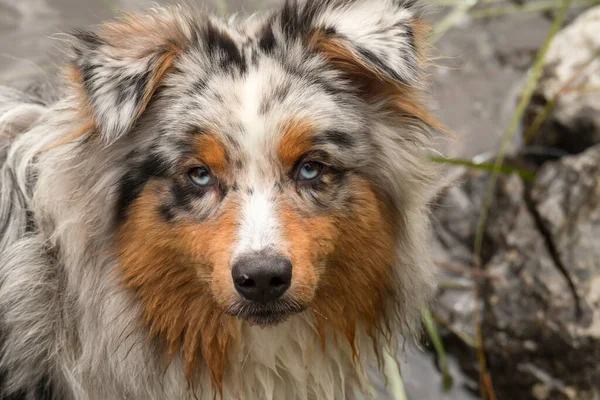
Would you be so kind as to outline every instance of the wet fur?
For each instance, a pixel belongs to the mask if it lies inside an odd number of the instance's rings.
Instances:
[[[427,303],[432,287],[427,204],[440,186],[436,169],[425,160],[438,125],[422,101],[423,29],[418,6],[408,0],[319,0],[300,3],[289,2],[279,10],[227,22],[185,7],[159,9],[71,36],[59,99],[50,101],[0,86],[0,397],[66,399],[149,399],[180,398],[343,399],[354,389],[366,390],[366,365],[377,365],[378,351],[385,347],[395,353],[397,335],[418,335],[421,308]],[[277,225],[265,221],[265,245],[286,254],[294,263],[294,282],[286,308],[299,312],[276,326],[260,327],[230,315],[241,310],[230,282],[229,264],[246,246],[245,207],[257,193],[277,211]],[[199,157],[222,177],[217,191],[191,195],[173,178],[185,157]],[[318,187],[295,187],[289,173],[302,155],[316,146],[331,168]]]

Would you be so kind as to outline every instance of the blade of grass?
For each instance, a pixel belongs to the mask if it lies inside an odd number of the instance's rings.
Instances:
[[[455,280],[439,280],[438,283],[438,288],[443,289],[466,290],[472,290],[473,288],[473,283],[469,281],[470,282],[463,282]]]
[[[490,163],[478,163],[465,159],[456,158],[434,157],[430,157],[430,160],[436,163],[444,164],[445,163],[455,165],[465,166],[470,168],[479,169],[487,171],[494,171],[494,164]],[[526,170],[508,166],[502,165],[500,171],[501,173],[509,175],[513,173],[517,173],[525,180],[531,181],[535,178],[535,174],[531,172]]]
[[[481,270],[480,256],[489,209],[495,192],[496,185],[507,150],[529,103],[542,73],[545,56],[554,37],[563,25],[566,15],[572,0],[563,0],[560,10],[556,15],[544,43],[538,52],[524,90],[508,128],[503,138],[502,144],[495,161],[494,168],[489,180],[478,223],[473,251],[475,268]],[[487,371],[481,328],[480,314],[478,305],[480,296],[479,279],[474,277],[476,282],[474,293],[476,307],[474,314],[480,377],[481,400],[495,399],[491,377]]]
[[[434,320],[440,325],[441,325],[459,338],[466,344],[470,347],[475,348],[477,347],[476,340],[471,336],[452,327],[450,323],[437,314],[433,313],[432,315]]]
[[[477,271],[470,267],[466,267],[458,265],[455,265],[448,263],[440,261],[434,261],[435,265],[440,268],[457,273],[464,274],[471,276],[476,275],[487,279],[500,280],[503,278],[498,275],[488,273],[484,271]]]
[[[387,392],[391,395],[393,399],[398,400],[408,400],[402,378],[399,366],[397,360],[386,350],[383,351],[384,365],[384,373],[386,381],[386,388]]]
[[[446,392],[452,387],[452,377],[449,372],[448,359],[442,341],[430,310],[425,307],[422,311],[422,316],[427,333],[433,345],[437,355],[438,361],[438,365],[442,373],[443,379],[443,387]]]

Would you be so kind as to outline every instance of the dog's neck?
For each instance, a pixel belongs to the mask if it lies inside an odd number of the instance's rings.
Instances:
[[[352,390],[367,388],[366,365],[376,363],[375,347],[372,339],[364,334],[357,334],[355,345],[357,357],[353,356],[353,349],[345,338],[330,333],[323,344],[314,323],[315,316],[308,311],[294,316],[277,326],[267,327],[252,326],[245,322],[237,322],[239,330],[238,340],[228,350],[228,362],[221,386],[223,399],[243,399],[250,398],[273,399],[287,398],[310,399],[324,398],[333,399],[348,399]],[[121,340],[109,340],[104,344],[108,347],[101,353],[114,355],[104,360],[111,365],[112,373],[119,378],[121,388],[93,387],[85,389],[105,397],[128,396],[132,398],[181,398],[186,395],[191,398],[210,399],[219,391],[215,389],[208,369],[199,364],[194,380],[188,382],[185,377],[185,363],[181,356],[173,357],[167,367],[165,359],[156,356],[156,347],[137,329],[134,334],[127,335]],[[106,370],[95,370],[99,374],[105,374]],[[147,382],[143,387],[139,382]],[[100,383],[107,379],[98,379]]]

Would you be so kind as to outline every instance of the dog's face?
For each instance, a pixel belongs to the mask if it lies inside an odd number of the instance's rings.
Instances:
[[[351,337],[358,322],[377,328],[391,300],[399,294],[398,260],[404,257],[410,266],[413,254],[398,254],[398,243],[411,234],[410,223],[431,182],[418,161],[428,126],[436,124],[419,101],[420,42],[424,31],[412,4],[386,0],[324,0],[288,5],[273,13],[226,25],[213,18],[180,10],[163,10],[144,16],[128,16],[122,24],[103,26],[98,33],[78,33],[70,75],[88,122],[82,129],[94,131],[89,140],[115,147],[113,161],[120,163],[120,177],[114,191],[115,213],[114,236],[123,280],[141,302],[151,334],[162,335],[172,347],[193,348],[213,331],[224,330],[231,315],[260,325],[274,325],[305,309]],[[225,346],[226,339],[206,339],[210,343]]]
[[[120,229],[125,269],[144,278],[154,274],[168,274],[179,268],[192,272],[198,290],[209,290],[218,306],[228,313],[261,324],[277,323],[309,306],[313,300],[321,277],[342,262],[354,262],[356,269],[370,268],[375,275],[385,274],[392,262],[394,247],[388,207],[378,196],[367,173],[373,161],[369,157],[376,150],[369,136],[365,112],[351,95],[336,92],[335,86],[317,81],[307,73],[289,71],[279,62],[268,57],[243,65],[244,71],[216,68],[208,72],[191,58],[178,65],[179,71],[166,80],[166,88],[149,112],[157,113],[150,125],[159,125],[162,132],[133,168],[134,176],[121,188],[123,225]],[[361,248],[364,260],[344,260],[356,248]],[[159,170],[140,176],[147,164]],[[370,258],[381,258],[372,267]],[[143,187],[137,185],[147,179]]]

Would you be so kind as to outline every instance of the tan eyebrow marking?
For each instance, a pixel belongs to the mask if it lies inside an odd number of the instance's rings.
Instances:
[[[289,120],[282,124],[282,135],[278,150],[279,156],[282,163],[286,169],[291,169],[294,165],[300,156],[308,152],[312,147],[312,139],[315,129],[315,124],[309,120],[305,119],[294,118]]]
[[[227,163],[227,157],[226,150],[222,142],[215,133],[208,132],[197,136],[194,140],[192,147],[193,147],[194,154],[216,173],[220,174],[224,173]]]

